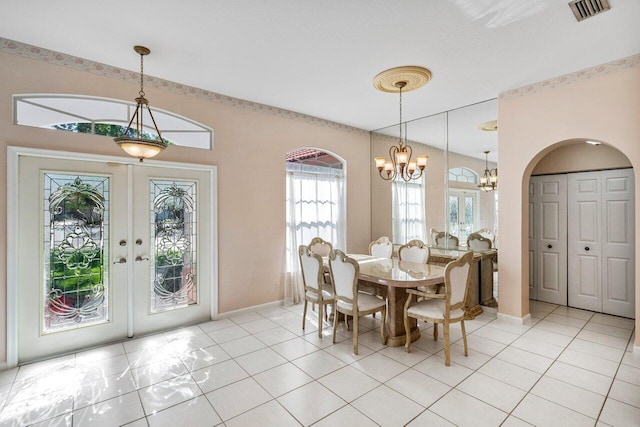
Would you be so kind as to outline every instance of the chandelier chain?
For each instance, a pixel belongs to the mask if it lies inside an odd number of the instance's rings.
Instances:
[[[399,115],[400,121],[399,119],[400,134],[399,132],[400,138],[399,143],[402,148],[403,143],[402,118],[402,90],[403,86],[399,86]]]
[[[141,69],[140,76],[140,88],[139,95],[144,98],[145,97],[145,93],[143,87],[143,76],[144,78],[143,66],[144,60],[143,62],[144,55],[142,54],[140,54],[140,71]]]

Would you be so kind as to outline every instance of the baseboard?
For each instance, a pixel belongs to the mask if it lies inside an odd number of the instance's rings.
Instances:
[[[6,361],[4,362],[0,362],[0,371],[2,371],[8,369],[8,366]]]
[[[634,345],[632,351],[633,354],[640,355],[640,346],[636,345]]]
[[[249,312],[255,311],[261,309],[267,308],[284,307],[284,300],[278,300],[272,302],[244,308],[226,312],[218,314],[217,318],[213,320],[216,320],[226,318]]]
[[[503,320],[503,321],[515,324],[523,325],[531,321],[531,316],[532,315],[528,314],[521,318],[519,317],[509,315],[502,313],[498,313],[497,315],[497,319],[499,320]]]

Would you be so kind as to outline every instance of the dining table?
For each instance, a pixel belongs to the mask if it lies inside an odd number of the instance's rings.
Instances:
[[[356,260],[359,266],[358,286],[361,291],[368,292],[385,297],[387,301],[387,319],[388,335],[387,346],[403,346],[406,341],[406,336],[403,316],[404,306],[408,298],[407,289],[415,289],[419,287],[427,287],[435,292],[438,286],[444,284],[444,267],[439,265],[426,264],[403,261],[396,258],[382,258],[359,254],[349,254],[348,256]],[[420,334],[416,319],[409,318],[411,343],[419,338]]]

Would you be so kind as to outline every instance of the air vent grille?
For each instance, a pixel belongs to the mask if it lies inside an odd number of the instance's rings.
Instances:
[[[577,0],[569,3],[569,5],[575,16],[577,21],[581,21],[585,19],[606,11],[610,9],[610,4],[609,6],[608,0]]]

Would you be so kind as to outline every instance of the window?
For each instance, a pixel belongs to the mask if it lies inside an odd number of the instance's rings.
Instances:
[[[71,95],[18,95],[14,96],[14,124],[43,128],[101,135],[113,137],[121,136],[124,129],[128,124],[136,105],[135,103],[112,99]],[[176,145],[205,149],[213,149],[213,130],[189,119],[152,107],[153,116],[163,138]],[[157,137],[152,121],[147,111],[143,111],[144,133],[152,139]]]
[[[302,283],[299,273],[298,246],[304,244],[309,244],[312,238],[319,237],[331,243],[334,249],[346,250],[345,174],[343,162],[331,154],[313,149],[302,149],[286,154],[286,263],[285,288],[285,303],[290,304],[301,301],[303,293]]]
[[[413,239],[419,239],[426,243],[426,228],[424,186],[424,176],[416,181],[405,182],[402,180],[395,180],[392,184],[392,223],[393,243],[404,244]]]
[[[459,167],[457,168],[453,168],[449,170],[449,181],[453,181],[467,183],[471,183],[478,184],[478,174],[472,170],[464,167]]]

